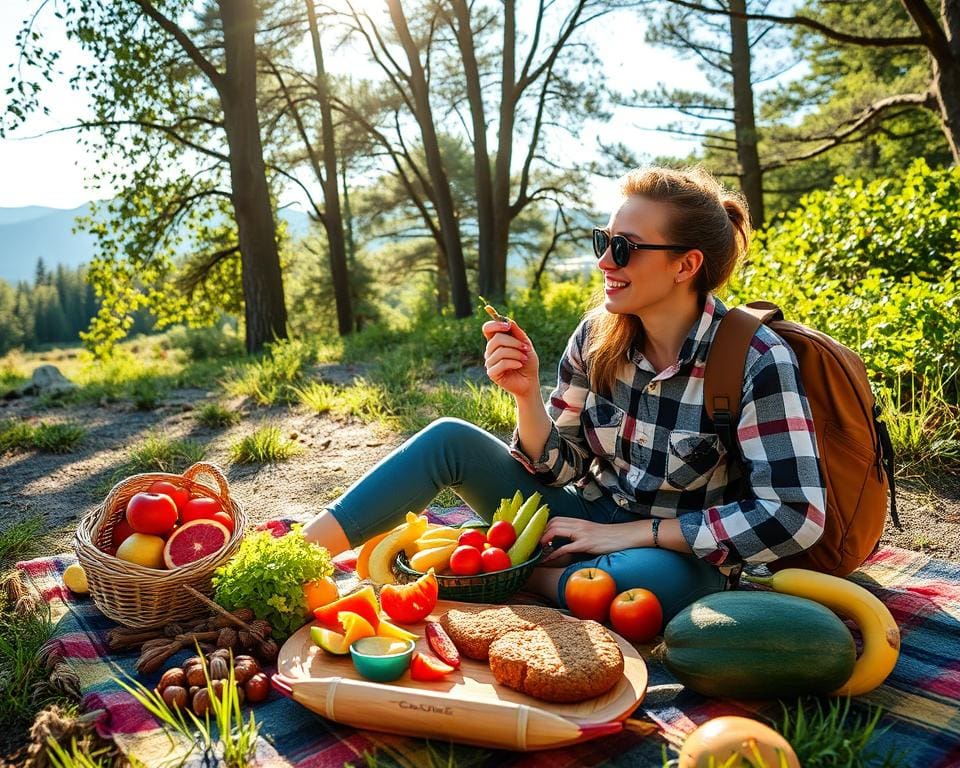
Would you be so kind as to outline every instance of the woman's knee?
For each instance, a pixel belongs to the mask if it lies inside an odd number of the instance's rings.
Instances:
[[[617,593],[634,588],[642,588],[653,592],[661,603],[665,622],[698,598],[725,589],[726,579],[717,569],[691,555],[686,555],[662,549],[632,548],[575,563],[565,570],[558,584],[558,601],[561,606],[567,607],[563,597],[566,581],[572,573],[581,568],[595,567],[610,574],[616,583]]]
[[[442,417],[433,421],[421,430],[416,436],[418,438],[422,437],[437,441],[442,444],[449,442],[454,443],[460,441],[474,439],[485,434],[484,430],[471,423],[464,420],[452,417]]]

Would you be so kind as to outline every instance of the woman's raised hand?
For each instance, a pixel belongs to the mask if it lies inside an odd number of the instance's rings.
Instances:
[[[528,336],[513,320],[508,322],[490,321],[483,324],[482,331],[487,340],[484,356],[487,375],[493,382],[518,399],[524,398],[534,393],[540,398],[539,377],[539,362],[538,357]]]

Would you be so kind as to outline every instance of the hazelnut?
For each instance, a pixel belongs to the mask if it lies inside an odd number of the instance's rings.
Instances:
[[[210,709],[210,700],[209,693],[206,688],[200,688],[195,694],[192,700],[192,708],[194,713],[199,717],[203,717]]]
[[[205,686],[206,681],[203,667],[200,665],[193,665],[186,672],[186,681],[189,686]]]
[[[234,667],[235,679],[238,684],[242,684],[261,671],[259,665],[252,659],[236,660]]]
[[[186,676],[183,669],[179,667],[174,667],[167,670],[163,673],[157,687],[162,693],[168,687],[173,686],[182,687],[186,685]]]
[[[162,697],[167,706],[171,708],[183,709],[187,706],[188,695],[187,691],[184,687],[177,685],[170,685],[162,690]]]

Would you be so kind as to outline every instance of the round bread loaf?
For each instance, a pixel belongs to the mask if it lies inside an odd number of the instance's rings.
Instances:
[[[446,612],[440,619],[441,624],[461,653],[470,658],[481,660],[487,659],[490,644],[506,633],[514,631],[529,631],[541,626],[565,621],[562,614],[555,609],[539,606],[505,606],[495,609],[453,609]]]
[[[504,633],[490,645],[488,651],[490,667],[498,683],[546,701],[565,703],[576,702],[596,697],[611,689],[622,678],[624,667],[623,654],[618,644],[604,627],[593,621],[561,621],[530,629]]]

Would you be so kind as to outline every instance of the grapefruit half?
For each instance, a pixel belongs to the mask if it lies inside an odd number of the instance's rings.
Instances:
[[[173,531],[163,548],[163,561],[168,569],[173,569],[187,565],[218,551],[225,546],[230,537],[230,533],[224,525],[216,521],[207,519],[199,519],[185,523]]]

